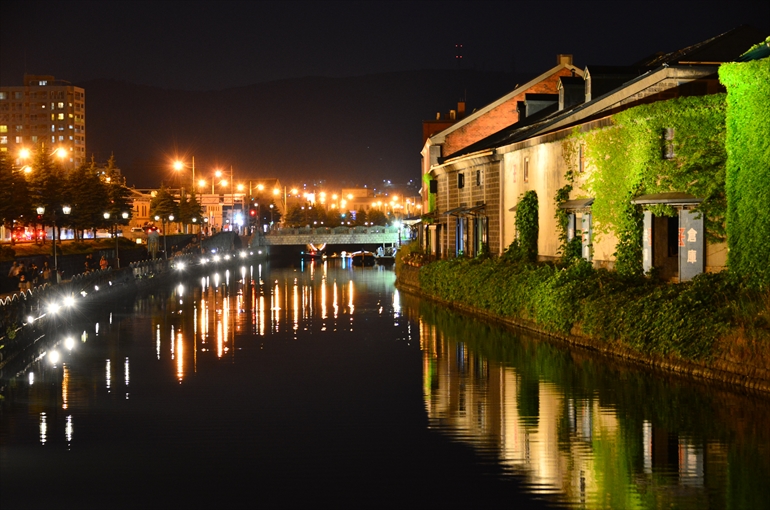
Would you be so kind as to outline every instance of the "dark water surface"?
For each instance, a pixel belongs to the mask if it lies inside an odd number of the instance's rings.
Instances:
[[[612,508],[767,508],[770,490],[770,401],[638,370],[557,347],[464,317],[395,291],[390,269],[341,267],[330,262],[283,268],[255,265],[188,280],[127,301],[107,302],[75,324],[50,333],[47,355],[4,376],[0,420],[0,508],[230,508],[234,507],[425,508],[543,507]]]

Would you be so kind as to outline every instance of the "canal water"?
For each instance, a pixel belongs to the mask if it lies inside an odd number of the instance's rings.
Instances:
[[[256,264],[212,269],[202,277],[180,276],[175,283],[138,296],[100,304],[49,331],[44,341],[45,356],[3,372],[0,410],[0,507],[4,510],[19,508],[230,508],[234,507],[425,508],[766,508],[770,498],[770,399],[743,395],[554,346],[545,341],[465,317],[395,290],[392,269],[347,267],[340,261],[298,263],[290,268]]]

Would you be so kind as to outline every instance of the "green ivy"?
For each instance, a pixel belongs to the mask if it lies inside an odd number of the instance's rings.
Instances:
[[[714,356],[717,340],[731,332],[741,331],[746,338],[757,339],[757,345],[770,345],[770,310],[763,304],[769,302],[770,294],[748,288],[743,280],[727,272],[715,274],[701,274],[689,282],[671,285],[641,276],[627,276],[614,271],[595,269],[585,260],[577,260],[568,265],[512,263],[502,259],[473,260],[465,259],[451,259],[432,263],[420,268],[419,279],[422,291],[440,299],[476,308],[498,316],[530,321],[543,330],[562,334],[579,333],[606,342],[618,342],[641,353],[674,356],[686,359],[706,359]]]
[[[517,232],[517,236],[503,254],[503,258],[509,261],[524,261],[533,263],[537,260],[539,227],[539,209],[537,193],[533,190],[529,190],[520,197],[517,205],[515,223]]]
[[[726,145],[728,156],[726,191],[728,199],[727,221],[729,254],[728,259],[730,270],[749,278],[756,284],[770,285],[770,244],[767,239],[770,232],[770,197],[768,193],[770,178],[770,57],[759,60],[742,63],[731,63],[720,66],[719,74],[721,82],[727,87],[727,130]]]
[[[685,192],[704,200],[697,209],[705,215],[706,235],[710,242],[724,241],[727,204],[725,189],[725,94],[715,94],[706,96],[684,97],[637,106],[614,115],[612,127],[581,133],[575,132],[568,140],[569,145],[579,141],[585,143],[586,162],[593,167],[585,187],[594,197],[592,211],[597,235],[613,233],[619,238],[616,255],[618,270],[627,274],[638,274],[641,270],[641,217],[641,209],[630,204],[630,200],[638,195],[667,192]],[[670,208],[657,208],[656,214],[673,215],[674,211]],[[675,154],[671,159],[663,158],[668,144]],[[673,130],[673,140],[666,140],[667,130]]]

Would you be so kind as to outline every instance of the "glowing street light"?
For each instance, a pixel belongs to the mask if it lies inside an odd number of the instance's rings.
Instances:
[[[54,208],[52,214],[52,221],[53,245],[52,245],[54,256],[54,268],[57,279],[57,283],[60,282],[60,275],[58,269],[58,258],[56,244],[56,208]],[[71,207],[67,205],[63,205],[61,208],[64,215],[69,215],[71,211]],[[45,206],[39,206],[36,210],[38,214],[42,216],[45,212]]]
[[[117,224],[117,216],[113,222],[114,230],[114,234],[116,242],[116,268],[120,268],[119,255],[119,242]],[[125,211],[121,213],[121,216],[124,221],[128,219],[129,213]],[[105,220],[109,220],[112,215],[108,212],[104,212],[103,216]]]

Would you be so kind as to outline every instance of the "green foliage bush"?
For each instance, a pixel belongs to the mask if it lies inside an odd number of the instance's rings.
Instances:
[[[517,236],[502,256],[509,261],[535,262],[537,260],[539,227],[539,209],[537,193],[533,190],[529,190],[520,197],[517,205],[515,221]]]
[[[745,281],[729,273],[701,274],[690,282],[674,285],[658,282],[649,278],[593,268],[591,264],[583,260],[575,260],[570,265],[532,264],[501,259],[480,260],[455,259],[435,262],[423,267],[420,272],[420,284],[423,291],[440,299],[473,307],[501,316],[533,322],[543,330],[559,334],[584,334],[605,342],[618,342],[644,354],[679,356],[685,359],[703,359],[713,355],[715,341],[732,327],[744,327],[767,335],[770,329],[770,312],[757,316],[757,308],[749,303],[770,302],[770,296],[763,297],[745,285]]]
[[[770,285],[770,244],[767,239],[770,234],[770,213],[768,187],[770,180],[770,57],[761,60],[739,63],[731,63],[720,66],[719,77],[728,90],[727,101],[727,127],[726,148],[729,155],[726,182],[726,192],[728,199],[727,221],[729,250],[728,263],[731,270],[750,278],[757,285]]]

